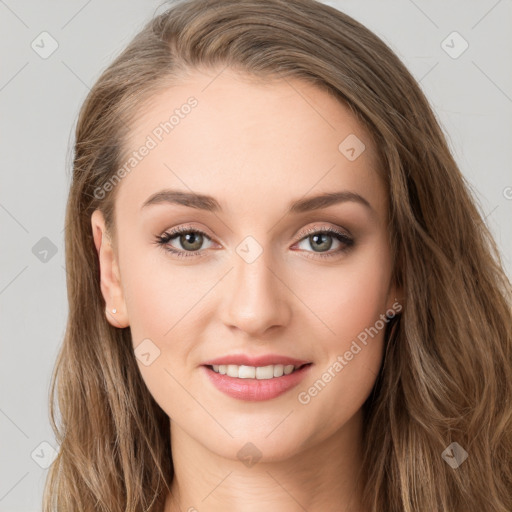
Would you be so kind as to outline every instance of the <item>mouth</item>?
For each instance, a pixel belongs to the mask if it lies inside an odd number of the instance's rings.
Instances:
[[[298,365],[286,365],[280,364],[261,366],[235,365],[234,364],[224,365],[204,365],[217,374],[239,379],[246,379],[269,380],[283,377],[283,375],[289,375],[298,371],[303,368],[312,364],[311,362]]]
[[[224,365],[201,365],[208,381],[219,391],[232,398],[245,401],[262,401],[274,399],[296,387],[308,374],[313,363],[304,363],[296,365],[289,364],[285,365],[281,364],[259,366],[237,365],[232,364]]]

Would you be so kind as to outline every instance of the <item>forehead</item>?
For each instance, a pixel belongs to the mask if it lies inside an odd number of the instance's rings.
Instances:
[[[327,92],[309,83],[295,79],[256,80],[228,69],[212,72],[193,72],[183,80],[152,96],[140,110],[132,125],[124,146],[124,154],[121,165],[125,170],[116,201],[141,205],[150,194],[162,188],[177,188],[229,199],[233,208],[262,207],[270,201],[288,203],[288,199],[300,197],[314,192],[355,188],[383,204],[382,185],[378,177],[378,160],[375,147],[366,129],[355,117],[348,107]]]

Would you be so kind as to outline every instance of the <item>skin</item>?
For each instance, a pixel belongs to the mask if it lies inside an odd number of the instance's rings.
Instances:
[[[134,348],[148,337],[161,353],[148,367],[137,360],[141,374],[152,395],[171,419],[171,444],[175,474],[164,511],[259,511],[263,509],[283,511],[363,511],[357,474],[361,469],[362,406],[371,391],[382,361],[384,328],[307,404],[298,402],[298,392],[307,391],[366,328],[372,326],[395,303],[399,293],[391,281],[392,261],[387,226],[388,202],[385,187],[379,176],[375,148],[367,132],[346,107],[321,89],[296,79],[256,83],[230,70],[195,71],[180,83],[154,96],[136,121],[125,149],[136,150],[156,126],[193,94],[199,103],[118,185],[115,207],[117,244],[112,246],[99,209],[90,218],[101,267],[101,289],[107,305],[106,319],[116,327],[130,326]],[[206,360],[233,353],[286,355],[314,363],[307,378],[296,387],[271,401],[247,402],[224,395],[211,384],[200,367]],[[177,258],[155,243],[156,237],[182,224],[205,232],[200,256]],[[165,187],[211,195],[220,202],[224,212],[209,212],[180,205],[161,203],[140,209],[149,196]],[[371,209],[350,200],[315,211],[285,215],[289,202],[321,193],[343,190],[359,193],[370,203]],[[303,232],[310,227],[318,231],[330,226],[352,236],[355,244],[342,253],[343,244],[332,236],[331,259]],[[367,147],[356,160],[350,162],[337,148],[349,134],[355,134]],[[250,234],[264,251],[250,264],[240,257],[235,248]],[[261,452],[261,459],[248,468],[236,453],[249,441]],[[177,250],[194,252],[177,237],[168,243]]]

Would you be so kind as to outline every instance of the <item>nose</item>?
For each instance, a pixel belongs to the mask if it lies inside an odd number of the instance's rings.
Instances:
[[[221,313],[224,324],[231,328],[235,328],[253,337],[261,337],[273,327],[283,326],[287,324],[291,315],[291,310],[289,302],[291,293],[282,281],[286,281],[272,266],[264,251],[256,260],[249,263],[234,253],[234,269],[227,278],[225,293],[225,298],[222,302]]]

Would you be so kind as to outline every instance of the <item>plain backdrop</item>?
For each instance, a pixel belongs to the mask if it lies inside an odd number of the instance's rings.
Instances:
[[[51,373],[63,335],[68,311],[64,267],[64,210],[70,179],[71,147],[78,109],[101,72],[153,14],[161,12],[167,7],[161,1],[93,0],[0,0],[0,56],[1,159],[0,208],[1,243],[0,258],[0,511],[40,511],[43,484],[54,449],[58,449],[48,421],[48,391]],[[497,239],[508,274],[512,276],[512,168],[512,30],[512,2],[508,0],[461,0],[448,2],[440,0],[343,0],[326,2],[359,20],[386,41],[416,77],[438,116],[460,168],[471,184],[485,219]]]

